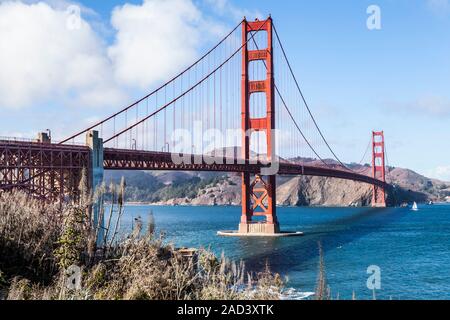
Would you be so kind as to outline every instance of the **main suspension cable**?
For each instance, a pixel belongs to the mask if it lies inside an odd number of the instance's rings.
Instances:
[[[307,144],[320,161],[328,167],[330,167],[320,156],[306,137],[295,119],[285,101],[285,100],[281,94],[281,93],[276,84],[274,80],[274,87],[285,108],[297,129]],[[254,38],[255,31],[252,36],[253,42],[257,50],[259,50],[258,44],[256,42]],[[268,65],[267,67],[266,61],[263,60],[263,63],[266,69],[267,71],[268,69]],[[268,53],[269,54],[273,57],[272,53],[268,50],[266,49]]]
[[[125,108],[98,122],[88,128],[73,135],[58,143],[61,144],[65,143],[71,140],[88,131],[93,129],[98,126],[110,120],[126,111],[148,98],[162,89],[179,78],[193,68],[212,52],[228,39],[241,25],[243,20],[231,31],[218,43],[212,48],[192,64],[177,75],[153,91],[137,101]]]
[[[313,122],[321,137],[325,143],[327,147],[335,158],[343,167],[349,169],[347,170],[354,171],[344,164],[336,154],[329,144],[327,140],[325,138],[314,117],[304,96],[299,84],[288,59],[282,43],[279,36],[275,26],[274,24],[273,27],[277,39],[281,49],[284,57],[286,61],[290,72],[293,78],[297,88],[305,105],[308,112]]]
[[[244,46],[251,40],[254,38],[254,33],[250,38],[244,43],[229,57],[222,63],[217,67],[209,73],[198,82],[187,90],[171,101],[167,103],[149,115],[148,115],[139,121],[104,141],[103,144],[105,144],[110,141],[119,136],[127,132],[160,112],[177,101],[196,88],[205,81],[212,75],[214,74],[233,58],[237,53],[241,51]],[[264,27],[267,22],[267,19],[258,29],[259,32]]]
[[[372,141],[373,140],[369,139],[369,142],[363,156],[360,161],[359,164],[360,165],[362,165],[363,162],[368,152],[368,151],[370,148]]]

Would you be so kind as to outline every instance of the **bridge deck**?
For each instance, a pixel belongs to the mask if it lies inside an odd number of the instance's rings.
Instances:
[[[249,172],[255,174],[260,173],[262,168],[267,167],[267,164],[257,163],[247,163],[242,159],[223,157],[199,155],[183,155],[184,162],[178,164],[173,161],[173,154],[166,152],[158,152],[105,148],[104,153],[104,168],[111,170],[165,170],[188,171],[204,171],[227,172]],[[383,187],[387,187],[387,184],[379,180],[366,175],[357,173],[341,167],[319,167],[283,161],[279,163],[278,175],[300,175],[317,176],[337,178],[362,182]]]
[[[104,148],[104,168],[108,170],[161,170],[194,171],[237,172],[249,172],[255,174],[260,173],[262,168],[267,167],[267,164],[259,163],[246,163],[241,159],[221,157],[194,155],[183,155],[184,162],[174,163],[172,154],[167,152],[160,152]],[[21,141],[0,141],[0,171],[11,169],[36,169],[40,171],[48,169],[76,169],[88,165],[88,156],[89,148],[85,146],[41,143]],[[329,177],[358,181],[382,187],[388,187],[386,183],[363,174],[356,173],[341,167],[320,167],[282,161],[279,165],[278,175],[303,175]],[[0,187],[11,186],[12,181],[0,181]]]

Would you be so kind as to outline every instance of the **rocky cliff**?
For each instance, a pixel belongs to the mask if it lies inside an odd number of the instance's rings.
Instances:
[[[277,204],[285,206],[346,206],[353,205],[364,206],[370,204],[372,193],[372,189],[369,185],[351,181],[318,177],[299,176],[291,179],[277,188]]]
[[[236,174],[210,173],[176,172],[160,172],[154,173],[146,172],[132,173],[125,171],[121,172],[108,172],[106,178],[112,180],[119,181],[121,176],[124,176],[127,182],[127,201],[142,202],[164,205],[239,205],[241,200],[241,177]],[[290,177],[279,176],[277,180],[277,204],[284,206],[364,206],[370,204],[372,195],[372,186],[363,183],[331,178],[302,176]],[[394,185],[393,191],[389,196],[389,200],[397,204],[414,201],[420,202],[433,201],[444,201],[446,197],[450,196],[450,183],[424,177],[409,169],[395,168],[389,168],[387,178],[388,182]],[[354,169],[369,174],[370,167],[353,165]]]

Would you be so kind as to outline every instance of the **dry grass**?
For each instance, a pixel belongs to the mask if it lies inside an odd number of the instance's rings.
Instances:
[[[331,300],[331,290],[329,286],[327,284],[326,278],[326,274],[324,258],[324,254],[321,242],[319,240],[318,244],[319,256],[318,275],[314,298],[315,297],[316,300]]]
[[[81,197],[76,202],[66,206],[61,211],[56,207],[42,204],[19,192],[3,195],[0,199],[0,271],[0,299],[4,298],[16,300],[27,299],[156,299],[160,300],[193,299],[278,299],[283,285],[279,275],[271,273],[268,267],[261,273],[246,272],[244,262],[236,263],[228,260],[223,255],[219,258],[207,250],[200,250],[191,257],[187,257],[178,251],[171,245],[164,244],[163,239],[154,235],[154,224],[149,225],[145,235],[141,236],[142,224],[137,224],[135,229],[128,237],[120,241],[116,240],[119,221],[112,221],[112,210],[118,212],[119,220],[123,213],[123,191],[126,183],[122,182],[121,186],[102,187],[102,192],[93,198],[101,203],[101,215],[105,216],[107,237],[101,248],[97,248],[95,242],[99,228],[92,223],[90,209],[94,202],[80,185]],[[81,290],[67,289],[67,268],[72,265],[80,266],[83,270]],[[114,208],[105,209],[103,202],[106,192],[114,202]]]
[[[0,202],[0,270],[9,274],[15,274],[27,277],[34,280],[48,281],[58,270],[55,261],[54,250],[62,230],[62,216],[56,206],[48,205],[44,206],[36,200],[31,199],[21,192],[2,195]]]

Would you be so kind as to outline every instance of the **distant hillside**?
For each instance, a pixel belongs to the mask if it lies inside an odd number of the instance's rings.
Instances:
[[[113,181],[118,183],[123,175],[127,183],[126,194],[126,200],[130,202],[140,202],[170,205],[239,205],[241,200],[241,175],[235,174],[204,172],[175,172],[165,171],[155,172],[133,171],[106,171],[105,178],[107,182]],[[372,195],[372,186],[357,182],[332,178],[301,176],[278,176],[277,181],[277,204],[284,206],[347,206],[352,205],[365,206],[370,204]],[[394,185],[393,192],[388,195],[388,202],[397,204],[408,202],[444,201],[446,196],[450,196],[450,183],[428,178],[408,169],[396,168],[388,168],[387,181]],[[370,175],[371,168],[367,165],[363,166],[354,164],[348,164],[353,170]],[[312,164],[317,160],[311,159],[291,159],[291,161],[308,162]]]
[[[165,172],[161,171],[157,172],[139,171],[105,171],[105,180],[107,183],[112,182],[118,184],[123,176],[126,182],[126,190],[125,197],[127,202],[136,202],[159,203],[169,202],[173,199],[185,199],[189,201],[199,196],[199,192],[209,186],[217,185],[227,179],[226,176],[215,173],[172,172]]]

